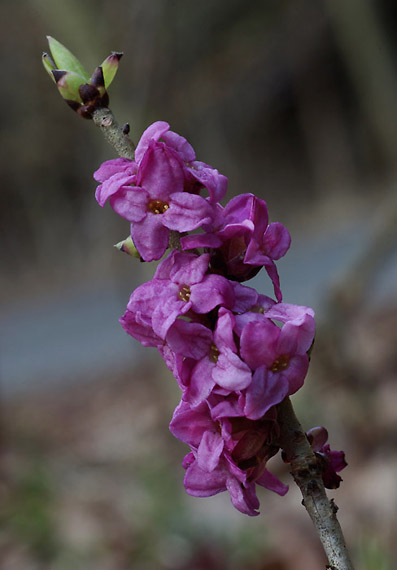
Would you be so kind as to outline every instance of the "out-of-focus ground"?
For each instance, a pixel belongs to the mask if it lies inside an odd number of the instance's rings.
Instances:
[[[397,261],[396,257],[397,111],[396,4],[390,0],[311,0],[267,1],[115,0],[111,1],[3,0],[0,8],[3,25],[0,40],[2,83],[0,230],[1,234],[0,377],[0,567],[5,570],[210,570],[214,568],[265,570],[314,570],[325,567],[323,555],[287,469],[276,457],[269,466],[291,489],[284,499],[261,491],[261,517],[250,518],[234,511],[226,494],[199,500],[184,494],[181,461],[187,448],[170,436],[167,425],[180,394],[154,350],[142,349],[117,324],[132,289],[151,276],[153,269],[117,252],[111,245],[128,235],[128,225],[110,210],[97,207],[91,174],[103,160],[116,156],[93,126],[67,109],[40,64],[46,33],[58,38],[93,69],[114,49],[126,52],[111,90],[111,106],[121,123],[128,121],[135,140],[152,120],[166,120],[193,144],[199,158],[229,176],[229,195],[250,191],[267,200],[272,220],[287,224],[294,240],[290,251],[279,264],[284,300],[314,306],[319,320],[310,373],[303,389],[293,399],[303,426],[326,425],[332,447],[346,451],[348,463],[340,489],[332,492],[353,557],[359,570],[391,570],[397,566],[397,410]],[[262,292],[270,292],[262,274],[253,281]]]

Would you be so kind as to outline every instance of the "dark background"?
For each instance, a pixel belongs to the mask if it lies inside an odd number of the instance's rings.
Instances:
[[[268,202],[271,219],[286,224],[293,237],[291,250],[279,264],[284,300],[314,306],[319,320],[310,376],[294,401],[303,426],[327,425],[332,448],[346,450],[348,464],[341,489],[333,493],[353,556],[361,570],[392,570],[396,563],[397,462],[396,311],[397,115],[396,3],[389,0],[273,0],[245,2],[241,0],[115,0],[111,1],[3,0],[1,7],[1,153],[0,157],[1,309],[0,379],[1,396],[0,565],[5,570],[50,569],[119,570],[192,569],[315,570],[326,563],[286,467],[276,461],[269,467],[292,487],[285,499],[261,492],[261,516],[253,520],[234,511],[226,494],[209,499],[194,499],[184,494],[181,462],[186,446],[172,439],[167,426],[180,394],[154,351],[142,348],[125,334],[117,322],[134,287],[151,276],[154,269],[115,251],[112,245],[128,235],[128,224],[107,207],[103,210],[95,203],[92,173],[101,162],[116,156],[92,123],[81,119],[64,104],[40,63],[41,52],[47,50],[46,35],[52,35],[72,50],[91,71],[113,50],[125,52],[115,81],[110,88],[111,106],[120,123],[129,122],[134,141],[153,120],[164,120],[193,144],[199,158],[229,176],[229,195],[252,191]],[[264,275],[253,282],[263,292],[270,292]]]

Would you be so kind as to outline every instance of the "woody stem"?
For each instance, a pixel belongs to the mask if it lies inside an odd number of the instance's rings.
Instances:
[[[329,563],[328,569],[336,570],[354,570],[350,559],[341,528],[336,515],[338,509],[334,502],[327,497],[323,481],[321,468],[300,423],[295,414],[290,399],[286,399],[278,405],[278,421],[280,428],[279,444],[286,454],[291,466],[291,473],[303,496],[303,504],[312,520],[324,549]]]

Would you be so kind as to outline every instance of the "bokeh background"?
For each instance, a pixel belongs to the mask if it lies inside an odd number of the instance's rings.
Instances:
[[[291,250],[279,265],[285,300],[315,307],[319,325],[309,377],[294,402],[303,426],[327,425],[332,448],[345,450],[348,462],[341,488],[333,493],[352,556],[360,570],[391,570],[396,567],[397,299],[396,221],[397,217],[397,81],[396,36],[397,4],[392,0],[111,0],[2,0],[0,7],[1,106],[0,203],[1,258],[0,433],[0,567],[5,570],[214,570],[314,570],[325,567],[324,556],[286,468],[275,458],[269,467],[292,488],[285,498],[261,492],[261,516],[252,519],[234,511],[226,494],[209,499],[195,499],[184,494],[181,461],[187,449],[167,431],[179,391],[154,350],[143,349],[123,332],[117,321],[133,288],[151,276],[154,268],[120,253],[111,246],[128,235],[128,223],[95,203],[92,173],[102,161],[116,156],[91,122],[80,119],[63,102],[42,67],[40,59],[48,33],[66,45],[92,70],[113,50],[125,52],[117,78],[110,90],[111,106],[120,123],[129,122],[135,141],[153,120],[165,120],[193,144],[199,158],[229,176],[229,196],[250,191],[267,200],[272,220],[287,224],[293,238]],[[270,292],[266,278],[260,274],[252,283],[263,292]]]

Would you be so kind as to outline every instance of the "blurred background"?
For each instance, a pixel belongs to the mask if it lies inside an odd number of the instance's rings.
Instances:
[[[69,47],[91,71],[113,50],[124,52],[116,81],[110,88],[111,106],[120,123],[129,122],[135,141],[152,121],[164,120],[193,144],[198,157],[229,177],[229,196],[251,191],[267,201],[272,220],[287,225],[293,237],[291,249],[279,266],[285,301],[314,306],[319,325],[309,377],[293,403],[305,428],[326,425],[332,448],[345,450],[348,464],[341,489],[332,492],[352,555],[359,570],[392,570],[397,565],[397,446],[397,294],[396,224],[397,220],[397,81],[396,36],[397,4],[391,0],[201,0],[85,0],[2,0],[0,48],[2,79],[0,230],[1,234],[0,455],[0,567],[5,570],[214,570],[314,570],[325,567],[324,556],[286,467],[274,458],[268,467],[292,488],[284,499],[261,491],[261,516],[252,519],[234,511],[226,493],[210,499],[195,499],[184,494],[181,462],[187,448],[171,436],[167,427],[180,393],[154,350],[142,348],[125,334],[118,323],[132,289],[152,276],[153,268],[116,251],[112,245],[128,235],[128,224],[107,207],[103,210],[95,203],[92,173],[102,161],[116,156],[92,123],[77,116],[64,104],[40,63],[48,33]],[[259,274],[251,283],[265,293],[271,293],[265,275]]]

